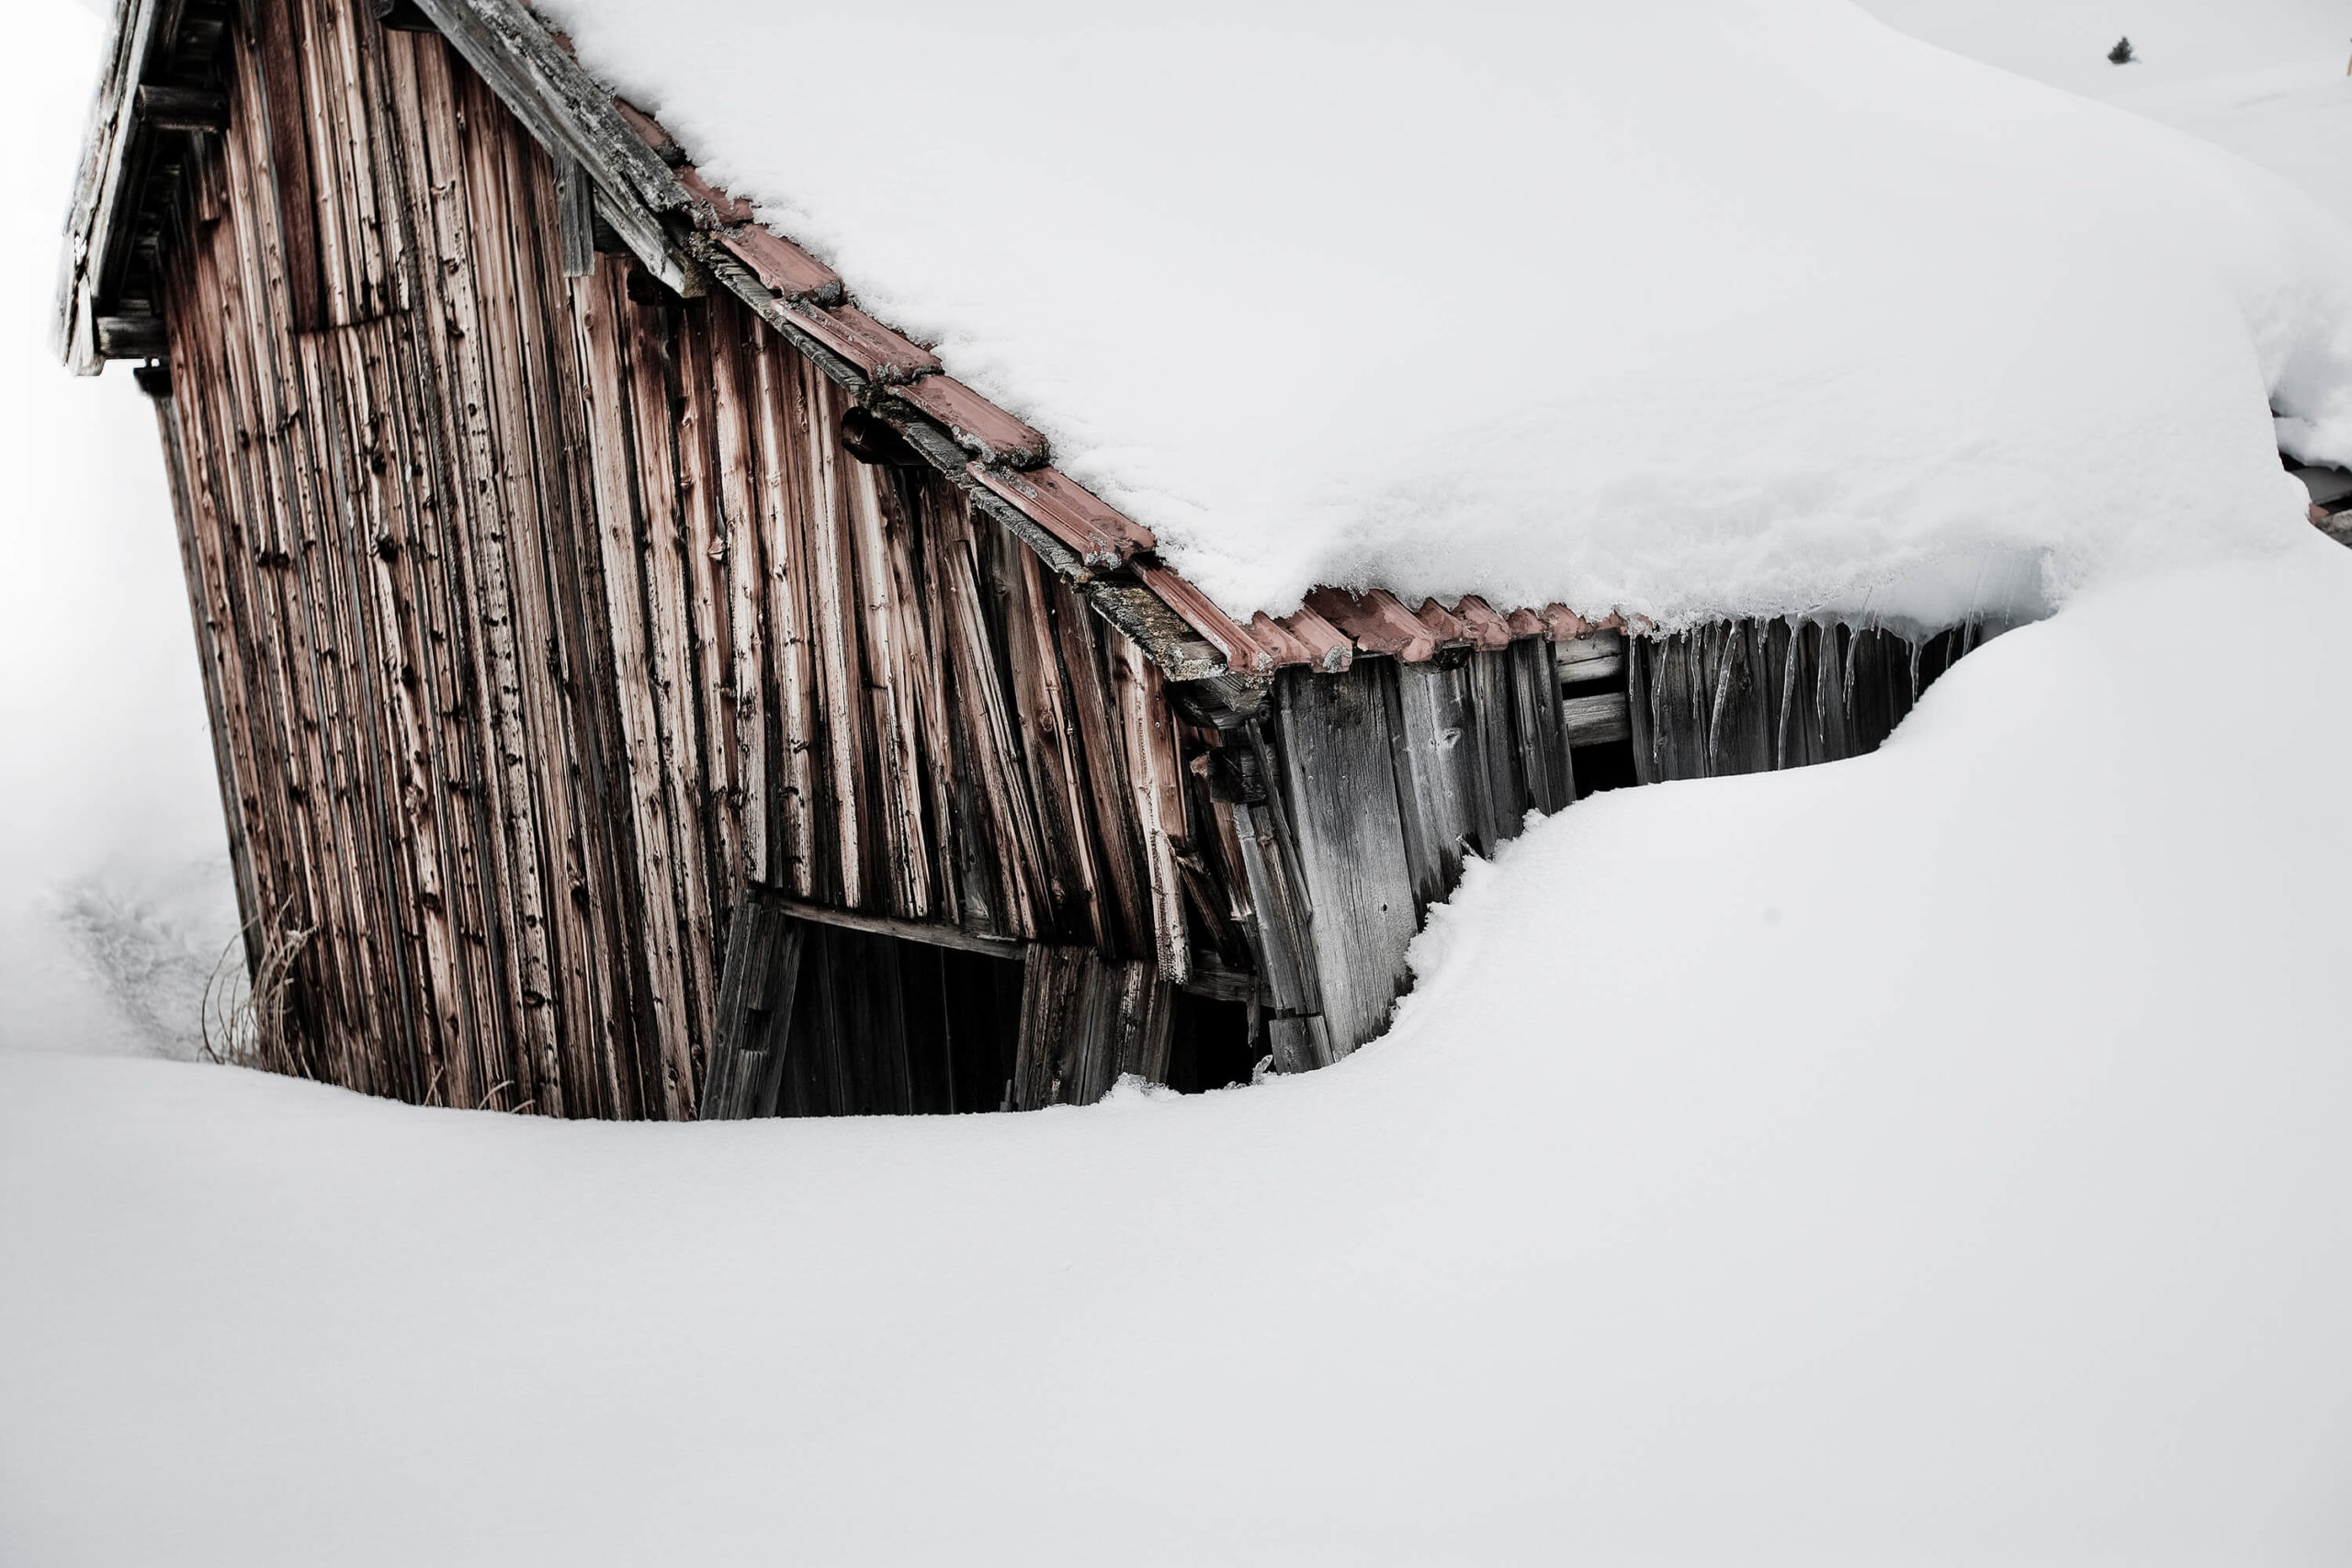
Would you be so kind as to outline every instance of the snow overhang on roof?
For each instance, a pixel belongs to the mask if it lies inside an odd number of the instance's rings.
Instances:
[[[2192,558],[2267,537],[2278,492],[2256,380],[2293,419],[2307,457],[2352,449],[2352,288],[2340,275],[2341,225],[2251,186],[2222,154],[1895,38],[1842,5],[1687,0],[1667,18],[1488,9],[1481,27],[1535,34],[1503,51],[1468,24],[1433,39],[1394,6],[1349,20],[1229,6],[1157,19],[1182,54],[1138,76],[1133,18],[1099,20],[1027,0],[982,23],[959,12],[796,18],[729,0],[560,0],[598,76],[518,0],[378,0],[439,31],[554,155],[585,238],[590,214],[674,292],[732,291],[989,513],[1015,529],[1179,679],[1474,643],[1504,626],[1820,612],[1944,622],[2041,604],[2130,560]],[[179,83],[227,0],[126,0],[74,216],[60,328],[78,367],[156,351],[161,333],[137,287],[153,171],[187,105],[132,89]],[[912,103],[1004,66],[1010,85],[981,117],[873,109],[851,73],[777,86],[768,45],[802,24],[852,33],[906,73]],[[1105,120],[1106,101],[1223,89],[1215,121],[1177,116],[1159,98]],[[1233,167],[1234,139],[1286,131],[1267,170]],[[1102,187],[1107,160],[1142,171],[1121,190]],[[671,124],[616,99],[616,81]]]
[[[1617,616],[1589,625],[1560,604],[1498,612],[1475,596],[1409,608],[1383,590],[1359,594],[1324,588],[1295,614],[1238,623],[1157,557],[1154,534],[1052,467],[1045,435],[945,372],[935,353],[858,308],[832,267],[756,220],[751,207],[705,177],[662,124],[588,76],[564,39],[514,0],[377,0],[379,16],[404,10],[446,38],[558,161],[560,180],[582,183],[594,213],[650,274],[684,298],[728,288],[901,437],[916,457],[953,478],[978,506],[1005,523],[1178,679],[1263,674],[1287,665],[1336,673],[1361,650],[1420,662],[1449,648],[1498,647],[1521,635],[1566,639],[1623,626]],[[197,0],[130,0],[122,6],[72,214],[58,327],[68,363],[90,374],[113,358],[149,358],[163,353],[162,326],[131,256],[157,241],[162,218],[147,199],[149,180],[170,175],[169,134],[220,129],[226,100],[196,87],[128,86],[163,76],[200,80],[228,18]],[[191,120],[186,105],[200,97],[220,119]]]

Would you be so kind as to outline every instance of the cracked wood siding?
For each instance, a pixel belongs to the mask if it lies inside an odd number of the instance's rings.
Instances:
[[[692,302],[631,286],[632,260],[604,254],[589,276],[565,276],[554,164],[437,36],[386,32],[349,0],[302,0],[233,26],[222,59],[231,124],[198,153],[164,254],[171,389],[162,415],[245,915],[271,932],[313,930],[294,968],[304,1072],[376,1094],[576,1116],[686,1118],[718,1019],[719,967],[736,894],[747,879],[817,904],[1101,952],[1104,961],[1182,976],[1194,945],[1179,870],[1195,864],[1183,784],[1186,745],[1159,671],[945,475],[859,463],[841,443],[850,392],[723,290]],[[865,1065],[885,1103],[909,1069]]]

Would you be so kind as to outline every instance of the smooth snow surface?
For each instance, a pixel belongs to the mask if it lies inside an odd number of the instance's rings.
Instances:
[[[1862,0],[1867,9],[1899,29],[1959,53],[2133,110],[2213,141],[2301,186],[2341,217],[2352,220],[2352,14],[2343,0],[2043,0],[2029,6],[2011,0]],[[2135,60],[2120,68],[2105,59],[2117,38],[2126,35],[2133,44]]]
[[[1822,607],[1940,620],[1977,604],[2027,614],[2118,570],[2277,546],[2302,511],[2277,468],[2269,401],[2306,456],[2352,460],[2352,231],[2213,147],[1915,42],[1839,0],[1685,0],[1634,6],[1227,0],[1150,11],[1048,0],[832,8],[740,0],[552,0],[589,65],[660,115],[709,172],[833,262],[877,314],[937,341],[949,367],[1049,430],[1067,467],[1158,530],[1172,560],[1234,611],[1289,608],[1317,581],[1677,616]]]
[[[1013,1117],[603,1126],[412,1109],[222,1068],[0,1056],[0,1557],[30,1564],[1172,1563],[2340,1564],[2352,1555],[2352,982],[2336,919],[2352,879],[2352,555],[2313,536],[2277,559],[2094,593],[1964,660],[1879,755],[1833,767],[1599,795],[1541,827],[1474,880],[1418,948],[1424,978],[1389,1038],[1330,1071],[1246,1089]],[[2214,598],[2267,607],[2258,662],[2180,655]]]
[[[1963,527],[1988,493],[2032,566],[2048,545],[2088,583],[2055,615],[1972,653],[1875,756],[1819,769],[1608,794],[1537,826],[1435,915],[1393,1033],[1331,1071],[1229,1092],[1023,1116],[624,1127],[411,1109],[223,1068],[0,1052],[0,1564],[287,1565],[1469,1563],[2337,1566],[2352,1540],[2352,968],[2342,949],[2352,862],[2352,555],[2288,524],[2260,409],[2269,344],[2335,307],[2301,266],[2340,236],[2262,183],[2103,108],[2074,107],[1794,5],[1751,28],[1756,79],[1730,68],[1729,11],[1690,10],[1641,82],[1691,114],[1679,137],[1629,89],[1588,99],[1665,194],[1653,255],[1711,199],[1759,239],[1713,323],[1647,322],[1661,347],[1617,415],[1629,462],[1668,444],[1633,416],[1672,384],[1679,464],[1654,494],[1653,542],[1755,592],[1823,570],[1838,513],[1741,507],[1747,451],[1838,496],[1886,480],[1879,446],[1913,406],[1944,408],[1952,432],[1894,431],[1933,459],[1898,511],[1846,533],[1860,573]],[[119,370],[92,388],[45,376],[16,384],[0,625],[6,892],[106,931],[175,930],[176,871],[215,809],[150,431]],[[1866,329],[1912,281],[1804,248],[1802,213],[1826,223],[1868,147],[1822,143],[1820,189],[1767,164],[1781,119],[1724,154],[1721,123],[1808,68],[1779,48],[1799,26],[1889,67],[1883,141],[1967,99],[1984,131],[1918,168],[1930,186],[2017,166],[2048,289],[2026,325],[1972,311],[1966,262],[2016,301],[2018,214],[1962,205],[1939,229],[1954,298],[1879,344]],[[1013,177],[1083,144],[987,164],[1024,106],[970,87],[881,111],[874,51],[825,55],[827,14],[765,54],[707,46],[702,69],[769,73],[778,124],[867,83],[855,117],[878,154],[924,131],[967,181],[1053,231],[1077,223]],[[12,927],[0,931],[0,1045],[89,1049],[130,1030],[120,988],[51,987]],[[1302,397],[1305,337],[1274,339],[1248,452],[1385,456]],[[2203,171],[2134,217],[2055,199],[2086,141]],[[1399,474],[1431,414],[1533,378],[1498,324],[1439,378],[1456,402],[1387,401]],[[1206,222],[1180,168],[1102,190],[1102,224]],[[1470,197],[1409,182],[1380,208],[1398,231],[1371,272],[1437,254],[1415,219]],[[1148,412],[1149,387],[1102,412],[1077,353],[1021,362],[1100,421]],[[1155,297],[1181,322],[1255,311],[1198,253],[1200,281]],[[1426,310],[1508,323],[1517,300],[1476,292],[1453,257]],[[1236,90],[1190,111],[1213,152],[1278,101]],[[1136,45],[1135,104],[1169,103],[1200,62]],[[1556,262],[1568,283],[1632,271],[1586,224]],[[1498,77],[1606,75],[1573,49],[1531,62],[1498,41]],[[1977,7],[1989,45],[2035,36],[2046,0]],[[1815,355],[1770,398],[1751,376],[1773,333]],[[2228,186],[2253,214],[2230,267],[2210,191]],[[1848,328],[1795,309],[1836,278],[1856,286]],[[2094,440],[2071,373],[2127,396]],[[1875,236],[1850,215],[1829,232],[1918,261],[1907,224]],[[1604,313],[1577,329],[1627,355],[1644,323]],[[48,282],[8,280],[28,355]],[[1346,223],[1352,186],[1300,180],[1298,198]],[[1572,523],[1646,570],[1639,531]],[[2102,284],[2146,304],[2143,320],[2082,307]],[[2124,17],[2115,30],[2171,60],[2165,29]],[[2111,342],[2147,382],[2070,348]],[[17,108],[66,75],[40,56]],[[1136,288],[1159,290],[1181,262],[1146,258]],[[1436,92],[1466,71],[1430,38]],[[1433,353],[1409,316],[1392,352]],[[1136,34],[1092,12],[1079,35]]]

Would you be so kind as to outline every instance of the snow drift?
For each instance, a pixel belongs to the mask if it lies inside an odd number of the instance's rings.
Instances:
[[[2352,1540],[2351,979],[2327,919],[2352,881],[2352,554],[2312,535],[2276,559],[2096,593],[1963,660],[1880,754],[1827,767],[1599,795],[1545,824],[1478,875],[1420,945],[1423,979],[1389,1038],[1328,1071],[1238,1091],[1011,1116],[664,1125],[564,1123],[402,1107],[224,1068],[0,1055],[0,1540],[26,1564],[1026,1563],[2341,1563]],[[2227,660],[2180,658],[2177,627],[2215,595],[2274,606],[2273,658],[2252,693]],[[2230,748],[2199,749],[2184,716],[2229,725]]]
[[[709,172],[833,262],[878,314],[936,340],[948,367],[1052,433],[1068,468],[1158,530],[1170,558],[1234,611],[1290,608],[1314,581],[1683,616],[1826,608],[1944,616],[1974,602],[2025,615],[2116,568],[2276,546],[2301,512],[2276,463],[2269,403],[2305,457],[2352,460],[2352,231],[2212,147],[1902,38],[1840,0],[1697,0],[1638,6],[1224,0],[1144,14],[1055,0],[823,10],[718,0],[561,0],[551,6],[589,66],[658,113]]]
[[[1684,7],[1623,92],[1595,53],[1653,24],[1563,17],[1489,38],[1495,83],[1578,83],[1577,115],[1608,129],[1660,191],[1657,231],[1510,206],[1490,220],[1566,234],[1553,274],[1589,310],[1495,286],[1423,226],[1470,197],[1401,179],[1369,212],[1303,103],[1295,156],[1231,187],[1273,203],[1286,176],[1332,222],[1390,235],[1323,299],[1250,295],[1201,251],[1116,257],[1120,224],[1224,234],[1164,164],[1088,192],[1091,143],[1019,143],[1032,107],[965,81],[886,114],[821,17],[693,65],[763,89],[776,201],[900,201],[899,235],[1002,206],[947,256],[826,231],[854,283],[956,327],[956,367],[1061,413],[1064,440],[1202,526],[1195,558],[1268,580],[1428,543],[1430,579],[1464,566],[1752,594],[1856,592],[1950,563],[2075,592],[2064,612],[1971,655],[1875,757],[1801,772],[1614,793],[1539,825],[1436,914],[1393,1034],[1330,1071],[1228,1093],[1010,1117],[678,1126],[572,1125],[401,1107],[221,1068],[0,1055],[0,1548],[10,1563],[1362,1562],[2340,1564],[2352,1551],[2352,976],[2339,934],[2352,869],[2352,557],[2303,529],[2270,453],[2262,396],[2326,429],[2332,385],[2342,231],[2220,154],[1801,6]],[[1003,11],[1001,44],[949,15],[927,19],[983,63],[1131,56],[1120,92],[1055,75],[1108,139],[1171,103],[1213,153],[1283,113],[1274,85],[1183,102],[1209,68],[1176,34],[1091,12],[1044,43]],[[1539,427],[1558,459],[1487,475],[1498,496],[1647,496],[1648,513],[1545,511],[1538,549],[1380,513],[1452,448],[1426,423],[1488,429],[1583,400],[1604,423]],[[1403,288],[1410,260],[1445,265],[1381,334],[1260,336],[1213,406],[1148,423],[1189,325],[1327,325]],[[1290,461],[1371,465],[1327,510],[1283,513]],[[865,187],[818,151],[934,148],[940,162]],[[1387,93],[1425,45],[1435,100],[1466,107],[1452,35],[1392,47]],[[1023,295],[982,284],[1037,276],[1007,212],[1083,250]],[[1767,312],[1634,317],[1704,276]],[[1313,276],[1313,230],[1261,231],[1272,287]],[[1753,268],[1666,243],[1699,231],[1756,237]],[[1871,513],[1742,504],[1808,484]],[[1548,321],[1597,356],[1516,357]],[[1770,163],[1770,146],[1815,156],[1827,193]],[[1798,85],[1867,62],[1826,109]],[[1966,199],[1917,229],[1938,181]],[[1621,253],[1682,267],[1645,279]]]

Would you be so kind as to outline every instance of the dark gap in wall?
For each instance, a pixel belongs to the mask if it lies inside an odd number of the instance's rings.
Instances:
[[[1009,1087],[1016,1072],[1024,971],[1020,961],[834,927],[810,924],[806,932],[776,1111],[783,1116],[967,1113],[1007,1109]],[[1257,1057],[1244,1005],[1179,991],[1174,995],[1169,1085],[1182,1092],[1200,1092],[1250,1080]]]
[[[1250,1082],[1261,1053],[1251,1039],[1247,1008],[1241,1003],[1179,992],[1176,998],[1168,1081],[1170,1087],[1184,1093],[1196,1093]]]

